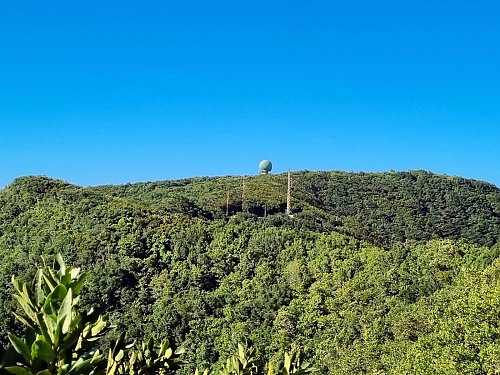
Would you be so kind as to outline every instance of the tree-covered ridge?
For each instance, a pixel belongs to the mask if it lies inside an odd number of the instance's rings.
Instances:
[[[462,178],[436,175],[425,171],[364,173],[328,172],[292,172],[293,184],[292,202],[298,224],[327,231],[334,230],[384,246],[408,240],[425,240],[441,238],[465,239],[473,243],[492,245],[500,239],[500,190],[492,184]],[[97,187],[92,189],[106,194],[134,200],[148,204],[158,209],[177,209],[190,215],[197,214],[207,217],[221,217],[225,214],[226,192],[230,193],[230,212],[244,211],[263,216],[264,206],[269,214],[285,211],[287,182],[286,174],[264,176],[199,178],[169,181]]]
[[[322,373],[461,373],[480,374],[495,373],[500,368],[498,350],[500,311],[498,246],[474,245],[469,237],[464,240],[437,239],[425,242],[413,241],[376,246],[370,238],[364,240],[340,233],[346,227],[333,223],[331,231],[325,224],[331,214],[308,197],[310,204],[293,218],[277,213],[263,219],[244,213],[233,214],[229,219],[212,217],[208,208],[197,202],[199,212],[192,215],[183,209],[167,209],[155,201],[101,191],[108,188],[83,188],[44,178],[19,179],[0,193],[1,214],[0,227],[0,337],[5,338],[7,331],[19,329],[9,313],[16,307],[11,298],[11,275],[16,274],[26,281],[32,278],[42,255],[47,258],[61,252],[70,264],[78,264],[89,274],[88,288],[82,298],[83,307],[97,305],[132,340],[151,336],[158,340],[169,337],[176,346],[183,346],[192,361],[185,371],[203,368],[231,355],[239,341],[252,343],[261,357],[275,361],[282,358],[284,351],[300,347]],[[498,215],[498,189],[488,184],[467,181],[456,194],[470,197],[474,210],[480,210],[482,202],[489,202],[482,212],[491,221],[483,235],[494,238],[499,228],[493,224]],[[383,232],[393,228],[381,220],[378,224]],[[446,187],[448,178],[430,175]],[[188,203],[195,195],[183,195]],[[360,199],[372,199],[359,192]],[[353,197],[360,186],[347,195]],[[457,226],[458,234],[467,229]],[[487,216],[490,206],[494,214]]]

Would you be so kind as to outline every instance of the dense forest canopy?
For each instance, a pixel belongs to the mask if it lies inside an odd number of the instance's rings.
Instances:
[[[500,189],[488,183],[419,171],[368,174],[337,172],[293,172],[293,218],[285,216],[287,175],[205,178],[85,188],[43,177],[20,178],[0,192],[0,283],[0,340],[20,328],[12,317],[11,274],[28,281],[43,258],[50,259],[60,251],[68,261],[89,272],[88,284],[82,295],[82,303],[110,312],[110,319],[131,339],[151,336],[157,339],[169,338],[178,346],[183,346],[191,362],[183,371],[193,371],[196,365],[204,367],[230,355],[239,342],[252,343],[261,356],[272,361],[282,357],[284,352],[300,347],[322,373],[393,373],[486,374],[500,371],[500,259]],[[230,196],[230,216],[225,218],[227,191]]]
[[[425,240],[441,238],[465,239],[474,243],[493,245],[500,236],[500,191],[496,186],[484,182],[455,177],[442,176],[423,171],[406,172],[366,173],[326,172],[292,172],[293,186],[293,207],[300,225],[317,228],[320,224],[323,230],[340,232],[384,246],[408,240]],[[225,214],[226,192],[230,193],[231,212],[250,212],[262,216],[264,206],[270,214],[286,211],[287,174],[247,177],[196,178],[170,181],[95,187],[90,190],[117,197],[135,200],[158,210],[176,211],[213,218],[220,218]]]

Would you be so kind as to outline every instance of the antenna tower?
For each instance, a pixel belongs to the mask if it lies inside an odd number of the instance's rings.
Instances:
[[[242,212],[244,212],[245,204],[245,199],[246,181],[246,176],[243,176],[242,181],[242,192],[241,199],[242,203],[241,204],[241,208]]]
[[[288,174],[288,179],[287,198],[287,203],[286,212],[288,216],[292,216],[291,209],[291,192],[292,184],[291,173],[289,169]]]

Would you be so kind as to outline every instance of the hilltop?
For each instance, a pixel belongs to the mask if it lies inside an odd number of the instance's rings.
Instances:
[[[388,245],[409,240],[421,241],[436,238],[462,238],[474,243],[493,245],[500,237],[500,189],[490,183],[456,177],[443,176],[424,171],[375,173],[310,172],[292,172],[293,183],[292,204],[296,224],[328,231],[332,230],[343,233],[381,245]],[[286,212],[287,174],[263,176],[198,178],[178,180],[95,187],[89,190],[106,195],[128,199],[145,204],[157,210],[175,211],[212,218],[222,218],[226,209],[226,192],[230,193],[230,214],[245,212],[263,217],[265,211],[270,215]]]

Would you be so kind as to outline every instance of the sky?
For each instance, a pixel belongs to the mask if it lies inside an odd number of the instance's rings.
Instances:
[[[0,188],[22,175],[45,175],[85,186],[201,176],[256,174],[260,159],[271,159],[276,172],[299,170],[381,171],[419,169],[488,181],[500,185],[500,1],[415,1],[358,0],[342,1],[230,1],[152,0],[64,1],[0,1]]]

